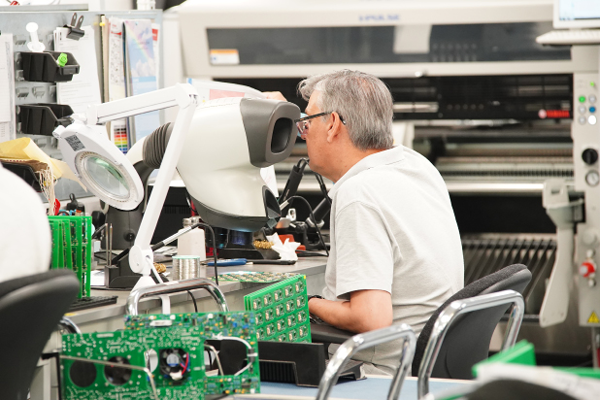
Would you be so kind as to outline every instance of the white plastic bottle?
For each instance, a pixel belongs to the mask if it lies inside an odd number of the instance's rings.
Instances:
[[[205,231],[199,228],[196,228],[178,238],[177,253],[181,256],[199,256],[201,261],[206,259],[205,238]],[[182,230],[200,221],[198,217],[183,218],[183,226]]]

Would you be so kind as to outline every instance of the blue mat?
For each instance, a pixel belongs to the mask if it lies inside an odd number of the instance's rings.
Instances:
[[[360,381],[340,381],[333,389],[329,397],[334,398],[368,400],[386,399],[391,381],[391,379],[386,377],[370,377]],[[315,398],[317,392],[316,388],[299,387],[293,384],[268,382],[261,382],[261,394],[297,396],[303,396]],[[468,384],[468,381],[430,380],[430,391],[433,393],[438,393],[449,389]],[[400,395],[401,400],[417,400],[417,378],[408,377],[404,383]]]

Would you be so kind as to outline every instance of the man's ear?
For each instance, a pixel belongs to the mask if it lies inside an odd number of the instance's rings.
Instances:
[[[341,120],[339,116],[336,112],[333,112],[328,127],[327,135],[327,139],[328,143],[332,143],[334,139],[339,138],[339,136],[344,130],[345,132],[345,127]]]

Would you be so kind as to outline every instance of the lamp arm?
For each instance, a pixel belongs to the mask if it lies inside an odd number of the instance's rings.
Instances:
[[[186,135],[197,105],[197,95],[192,87],[188,85],[178,85],[172,88],[164,89],[170,93],[160,91],[152,92],[157,94],[163,105],[176,99],[180,109],[158,173],[156,181],[142,220],[139,231],[129,255],[130,267],[133,272],[148,276],[153,269],[153,254],[150,244],[166,195],[184,144]],[[145,109],[152,106],[145,98],[141,105]],[[103,112],[113,112],[112,108]],[[171,99],[166,99],[167,95],[171,95]],[[151,97],[156,99],[156,95]]]
[[[171,107],[178,106],[183,109],[193,103],[197,104],[197,92],[190,84],[176,84],[174,86],[106,103],[90,106],[86,112],[86,123],[89,125],[101,124],[106,122],[129,117],[149,112],[156,111]]]

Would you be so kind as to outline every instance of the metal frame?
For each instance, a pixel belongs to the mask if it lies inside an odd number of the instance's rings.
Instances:
[[[156,285],[133,289],[127,299],[127,312],[131,315],[138,315],[138,304],[141,299],[145,297],[164,295],[184,291],[198,289],[203,289],[207,290],[217,303],[222,312],[228,312],[229,310],[223,293],[217,285],[210,280],[203,278],[196,278],[192,279],[162,283]]]
[[[459,315],[507,304],[512,304],[515,306],[511,310],[504,339],[502,344],[501,351],[506,350],[514,345],[524,316],[524,301],[521,294],[513,290],[505,290],[499,292],[481,295],[461,300],[456,300],[446,307],[438,317],[433,328],[429,341],[426,348],[419,368],[418,379],[418,398],[421,398],[429,393],[429,379],[431,375],[445,336],[450,327]]]
[[[65,316],[63,316],[59,322],[59,326],[62,328],[66,330],[70,333],[82,334],[82,333],[79,327],[69,318]]]
[[[390,386],[388,396],[388,400],[394,400],[398,399],[402,385],[410,367],[411,367],[416,347],[416,337],[411,327],[406,324],[400,324],[361,334],[358,334],[347,340],[341,345],[332,357],[321,379],[316,399],[321,400],[327,399],[333,387],[337,382],[342,369],[348,360],[359,351],[368,348],[397,339],[404,338],[402,357],[401,356],[400,364]]]

